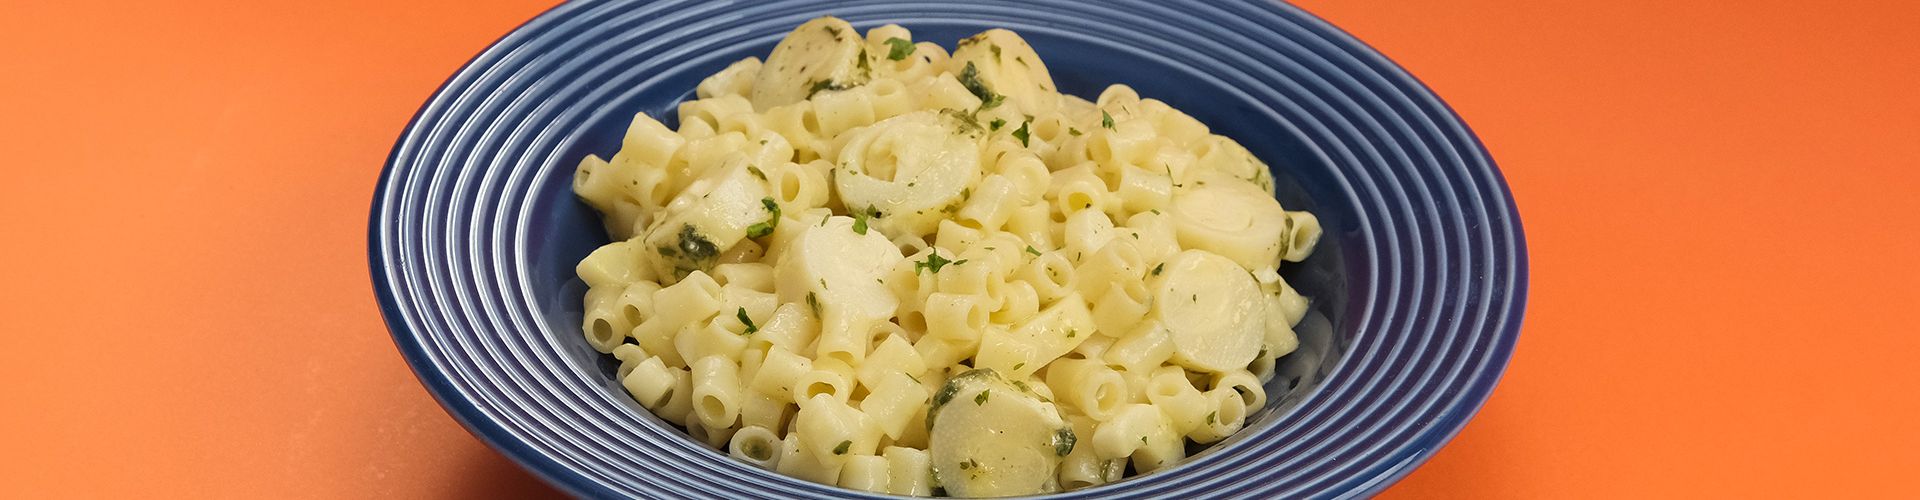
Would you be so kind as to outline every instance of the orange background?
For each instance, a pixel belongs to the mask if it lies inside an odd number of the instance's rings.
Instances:
[[[1386,495],[1391,498],[1920,496],[1920,336],[1914,317],[1920,282],[1920,3],[1761,1],[1425,2],[1312,0],[1304,5],[1388,54],[1430,85],[1465,117],[1493,152],[1516,193],[1531,247],[1533,289],[1523,334],[1507,376],[1482,412],[1453,443]],[[377,312],[366,269],[366,216],[377,173],[404,122],[445,77],[489,42],[545,8],[547,0],[409,2],[8,2],[0,12],[0,385],[0,411],[0,496],[259,497],[535,497],[555,493],[468,435],[419,387],[393,347]]]

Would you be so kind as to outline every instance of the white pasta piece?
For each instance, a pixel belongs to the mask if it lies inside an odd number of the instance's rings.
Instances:
[[[1091,162],[1056,171],[1050,175],[1047,198],[1052,201],[1056,212],[1069,219],[1082,212],[1103,212],[1116,208],[1105,181],[1098,176]]]
[[[911,447],[890,446],[881,450],[881,456],[888,461],[889,483],[888,492],[897,495],[928,496],[932,494],[930,457],[924,450]]]
[[[791,401],[790,394],[781,394],[777,396],[772,396],[756,391],[749,391],[744,398],[740,410],[740,423],[745,426],[758,426],[770,429],[784,429],[788,418],[798,408]]]
[[[739,367],[735,361],[718,356],[709,356],[698,359],[692,366],[694,411],[701,423],[709,429],[729,429],[736,423],[745,396],[738,375]]]
[[[576,266],[576,274],[590,287],[599,287],[622,286],[635,282],[649,280],[652,276],[650,269],[642,259],[640,250],[630,241],[616,241],[599,247],[591,253]]]
[[[749,57],[731,64],[718,72],[702,80],[696,87],[696,96],[701,99],[706,99],[721,96],[750,96],[754,80],[761,69],[761,61],[756,57]]]
[[[1118,477],[1109,475],[1107,465],[1109,461],[1100,459],[1093,450],[1090,441],[1097,423],[1090,418],[1078,415],[1071,415],[1067,418],[1076,436],[1081,436],[1090,443],[1076,445],[1067,456],[1063,458],[1059,476],[1059,481],[1062,489],[1069,491],[1103,484]]]
[[[689,360],[689,366],[695,361],[710,357],[718,357],[737,364],[748,341],[736,332],[720,324],[720,320],[737,321],[723,316],[715,321],[703,324],[693,324],[683,328],[674,336],[674,350],[682,360]]]
[[[1084,359],[1061,359],[1053,362],[1047,367],[1046,386],[1054,390],[1057,396],[1057,401],[1097,421],[1105,421],[1113,418],[1128,401],[1127,388],[1119,373],[1097,362]]]
[[[813,371],[813,359],[797,355],[783,349],[774,349],[767,352],[749,385],[751,389],[761,394],[791,401],[796,400],[794,389],[798,381]]]
[[[775,470],[782,455],[784,444],[774,432],[768,428],[755,425],[748,425],[743,427],[733,435],[728,448],[729,456],[766,470]]]
[[[1011,216],[1016,200],[1015,184],[1005,176],[996,174],[984,177],[972,191],[970,196],[955,215],[957,221],[973,229],[986,230],[999,230]]]
[[[1212,390],[1226,389],[1235,391],[1241,395],[1245,401],[1247,411],[1251,412],[1265,406],[1267,398],[1264,386],[1249,371],[1242,369],[1212,374],[1210,386]]]
[[[1320,237],[1322,230],[1317,217],[1306,211],[1288,211],[1284,213],[1286,218],[1285,249],[1282,259],[1289,262],[1300,262],[1306,259],[1312,252]]]
[[[975,361],[977,367],[994,369],[1016,380],[1023,378],[1070,351],[1081,342],[1094,335],[1095,326],[1086,304],[1076,292],[1057,301],[1005,335],[983,335]]]
[[[610,285],[601,287],[590,288],[583,300],[583,327],[588,343],[600,352],[609,353],[627,337],[634,325],[630,317],[621,311],[618,302],[619,297],[627,287],[618,285]]]
[[[875,453],[881,433],[866,414],[828,395],[815,395],[811,400],[802,405],[796,417],[795,429],[816,460],[825,463],[844,462],[847,457],[853,455],[871,455]]]
[[[814,360],[811,370],[803,374],[794,382],[792,398],[803,408],[815,402],[818,396],[827,396],[844,404],[850,400],[855,388],[856,381],[851,367],[837,359],[821,357]]]
[[[1174,352],[1174,347],[1165,327],[1157,320],[1149,320],[1138,325],[1115,341],[1102,355],[1106,363],[1121,366],[1124,370],[1136,372],[1147,372],[1170,359]]]
[[[837,484],[840,470],[844,466],[845,460],[821,460],[800,438],[800,432],[788,432],[782,443],[782,452],[775,469],[778,473],[821,484]]]
[[[859,407],[862,412],[866,413],[886,436],[896,439],[904,435],[909,425],[914,423],[913,418],[927,402],[931,394],[925,387],[907,375],[907,371],[894,372],[878,385],[871,387],[871,391],[861,403]]]
[[[1120,286],[1126,282],[1141,282],[1149,270],[1145,260],[1136,247],[1135,239],[1092,236],[1086,236],[1082,238],[1101,242],[1087,251],[1076,268],[1076,288],[1084,297],[1097,298],[1104,296],[1109,288]],[[1085,232],[1091,235],[1112,234],[1111,225],[1097,225],[1097,229],[1091,229]],[[1091,213],[1088,217],[1096,219],[1095,223],[1105,220],[1103,214]],[[1077,252],[1083,251],[1070,241],[1068,251]],[[1112,331],[1112,335],[1120,335],[1120,331]]]
[[[845,464],[841,469],[838,486],[849,489],[881,493],[888,492],[890,478],[889,461],[883,457],[871,455],[856,455],[848,458]]]
[[[1197,443],[1208,444],[1216,442],[1236,432],[1243,427],[1248,410],[1248,406],[1238,392],[1230,389],[1215,389],[1204,393],[1204,408],[1209,412],[1201,424],[1186,435]]]
[[[1148,380],[1146,394],[1150,403],[1159,408],[1168,416],[1175,433],[1185,435],[1204,424],[1206,415],[1210,411],[1206,397],[1188,381],[1182,369],[1176,366],[1162,366],[1154,371]]]
[[[889,335],[878,344],[857,371],[857,379],[861,385],[871,388],[877,388],[893,374],[902,374],[917,376],[927,371],[927,366],[918,352],[913,347],[912,343],[902,336]]]

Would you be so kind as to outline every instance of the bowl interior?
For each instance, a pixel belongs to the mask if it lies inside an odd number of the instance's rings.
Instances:
[[[1032,44],[1046,62],[1061,91],[1092,100],[1107,84],[1129,84],[1143,97],[1157,98],[1197,118],[1215,132],[1237,140],[1274,169],[1277,198],[1286,209],[1313,211],[1327,231],[1309,260],[1283,266],[1283,277],[1312,301],[1311,313],[1296,329],[1302,341],[1300,350],[1282,359],[1267,389],[1271,401],[1251,417],[1241,437],[1261,428],[1283,424],[1289,409],[1308,397],[1344,355],[1354,338],[1348,305],[1366,292],[1348,287],[1354,272],[1346,263],[1366,260],[1343,252],[1366,248],[1350,241],[1358,236],[1357,204],[1338,187],[1329,160],[1298,131],[1262,104],[1215,77],[1168,59],[1101,41],[1044,30],[1014,28]],[[578,130],[565,130],[556,151],[533,152],[528,157],[549,158],[529,195],[534,197],[525,233],[518,243],[527,259],[529,287],[539,303],[537,319],[545,323],[543,331],[556,332],[563,359],[612,398],[624,402],[640,419],[667,426],[630,400],[614,377],[615,361],[589,347],[580,334],[584,285],[575,275],[573,266],[593,249],[608,242],[595,213],[570,193],[571,174],[576,161],[589,153],[611,158],[633,114],[644,111],[670,126],[677,126],[675,110],[702,78],[748,55],[765,58],[783,33],[740,42],[660,73],[611,78],[591,85],[605,98],[593,101],[603,107]],[[903,23],[918,40],[933,41],[951,49],[954,41],[1002,23],[956,21]],[[854,23],[863,30],[878,25],[872,22]]]

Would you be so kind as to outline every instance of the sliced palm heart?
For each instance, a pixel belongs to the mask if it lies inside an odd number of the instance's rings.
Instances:
[[[952,68],[962,83],[978,93],[997,94],[1021,103],[1023,108],[1031,110],[1035,100],[1054,91],[1054,85],[1049,72],[1033,48],[1015,32],[1003,29],[992,29],[960,41],[952,56]],[[975,69],[970,73],[965,69],[969,64]]]
[[[919,111],[898,116],[844,134],[834,170],[836,192],[849,210],[876,216],[868,222],[890,236],[931,234],[941,221],[950,218],[965,200],[965,193],[980,175],[980,128],[971,118],[948,112]]]
[[[1057,472],[1062,459],[1074,448],[1075,438],[1071,428],[1055,405],[1020,384],[1008,381],[992,369],[975,369],[955,376],[935,395],[929,415],[929,449],[935,478],[948,494],[960,497],[993,497],[1035,494],[1058,491]]]
[[[867,83],[871,78],[871,64],[860,34],[846,21],[831,17],[820,17],[802,24],[784,38],[772,51],[756,76],[750,98],[755,111],[764,112],[769,109],[803,100],[818,92],[851,88]]]
[[[1222,256],[1202,250],[1185,250],[1166,262],[1154,286],[1154,312],[1167,329],[1174,348],[1172,362],[1197,371],[1220,372],[1245,368],[1257,355],[1264,337],[1265,301],[1258,284],[1245,268]]]
[[[1287,214],[1270,193],[1247,181],[1219,171],[1204,171],[1186,183],[1186,187],[1175,192],[1172,209],[1178,239],[1183,247],[1206,250],[1228,258],[1248,269],[1274,268],[1281,253]]]

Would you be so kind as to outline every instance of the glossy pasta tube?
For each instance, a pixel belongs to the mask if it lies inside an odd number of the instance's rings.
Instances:
[[[1212,374],[1210,388],[1214,390],[1226,389],[1238,392],[1246,402],[1246,410],[1250,412],[1265,406],[1267,399],[1264,387],[1255,376],[1246,370],[1239,370],[1229,372]]]
[[[753,390],[764,395],[791,400],[797,400],[794,388],[800,380],[813,370],[813,359],[797,355],[783,349],[774,349],[767,352],[750,382],[749,387]]]
[[[621,344],[634,326],[630,321],[629,317],[621,312],[617,300],[626,288],[621,286],[607,286],[589,289],[583,302],[583,329],[587,343],[602,353],[611,353],[613,348]]]
[[[729,456],[766,470],[775,470],[784,450],[784,444],[772,430],[759,426],[749,425],[743,427],[733,435],[728,447]]]
[[[696,360],[691,369],[694,403],[693,410],[701,423],[709,429],[730,429],[737,420],[745,395],[738,376],[738,366],[734,361],[718,356],[709,356]]]
[[[1097,362],[1079,359],[1058,359],[1048,366],[1045,380],[1047,386],[1055,391],[1059,402],[1076,409],[1094,420],[1103,422],[1113,419],[1127,402],[1127,390],[1124,382],[1117,372]]]
[[[888,462],[889,482],[888,492],[897,495],[928,496],[932,494],[931,473],[931,462],[929,454],[921,449],[898,446],[890,446],[881,450],[881,454]]]
[[[1248,411],[1248,407],[1239,392],[1228,389],[1217,389],[1204,393],[1205,407],[1208,411],[1201,424],[1188,433],[1188,437],[1201,444],[1213,443],[1233,434],[1243,427]]]
[[[870,492],[887,493],[891,476],[889,470],[889,461],[883,457],[871,455],[857,455],[849,457],[842,468],[837,485],[844,488]]]
[[[1169,418],[1175,433],[1184,435],[1203,425],[1206,414],[1210,412],[1208,399],[1197,389],[1190,384],[1179,366],[1164,366],[1155,370],[1148,380],[1146,392],[1149,401],[1164,412]]]

